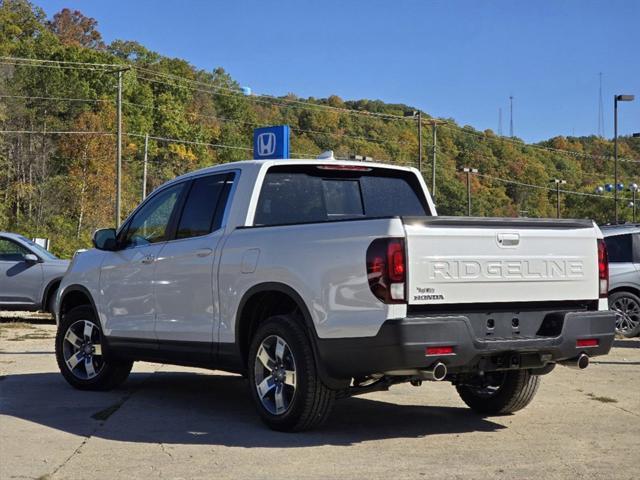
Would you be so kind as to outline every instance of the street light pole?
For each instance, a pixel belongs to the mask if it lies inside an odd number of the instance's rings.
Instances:
[[[567,183],[565,180],[555,179],[551,182],[556,184],[556,200],[557,218],[560,218],[560,185],[566,184]]]
[[[618,214],[618,119],[617,115],[618,109],[618,101],[634,101],[634,95],[614,95],[614,188],[614,213],[615,223],[617,224],[619,219]]]
[[[477,174],[479,169],[473,168],[464,167],[459,170],[466,173],[467,193],[467,216],[471,216],[471,182],[470,178],[471,174]]]

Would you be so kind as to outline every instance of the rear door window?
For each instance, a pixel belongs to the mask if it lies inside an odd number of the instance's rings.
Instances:
[[[218,175],[211,175],[195,179],[193,182],[186,200],[176,234],[177,239],[206,235],[220,228],[231,178],[230,174],[220,174]]]
[[[280,225],[332,221],[332,220],[402,216],[420,216],[429,215],[427,204],[418,181],[414,173],[398,170],[369,168],[363,167],[356,170],[345,170],[322,166],[278,166],[270,168],[265,177],[259,198],[254,221],[254,225]]]
[[[632,236],[631,234],[624,234],[620,235],[615,235],[604,238],[607,249],[608,259],[610,263],[624,263],[633,261]]]

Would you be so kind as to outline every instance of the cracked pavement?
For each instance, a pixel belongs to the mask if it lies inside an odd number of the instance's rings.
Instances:
[[[403,384],[392,389],[338,402],[328,423],[320,430],[299,434],[286,434],[267,431],[253,411],[246,383],[242,377],[204,370],[138,362],[124,387],[110,392],[85,392],[72,389],[58,373],[53,351],[54,325],[0,323],[0,479],[103,479],[272,478],[279,475],[294,478],[443,478],[542,478],[637,479],[640,444],[640,340],[617,340],[611,355],[594,359],[586,371],[578,371],[560,367],[544,378],[533,404],[515,415],[481,418],[468,410],[448,383],[424,383],[420,389]]]

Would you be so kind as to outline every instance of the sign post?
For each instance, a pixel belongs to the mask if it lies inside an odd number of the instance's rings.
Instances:
[[[289,159],[290,129],[288,125],[279,125],[254,129],[253,142],[253,151],[255,159]]]

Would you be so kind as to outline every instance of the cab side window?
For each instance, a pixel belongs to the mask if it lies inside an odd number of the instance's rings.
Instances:
[[[10,261],[15,262],[24,260],[24,255],[30,253],[27,249],[12,241],[4,238],[0,238],[0,261]]]
[[[168,188],[157,194],[144,204],[141,209],[137,212],[129,223],[126,234],[121,242],[122,246],[126,248],[167,241],[171,232],[169,231],[171,218],[185,186],[184,182]]]
[[[194,180],[186,200],[176,234],[176,239],[181,239],[206,235],[220,228],[228,194],[233,175],[223,174],[202,177]]]

